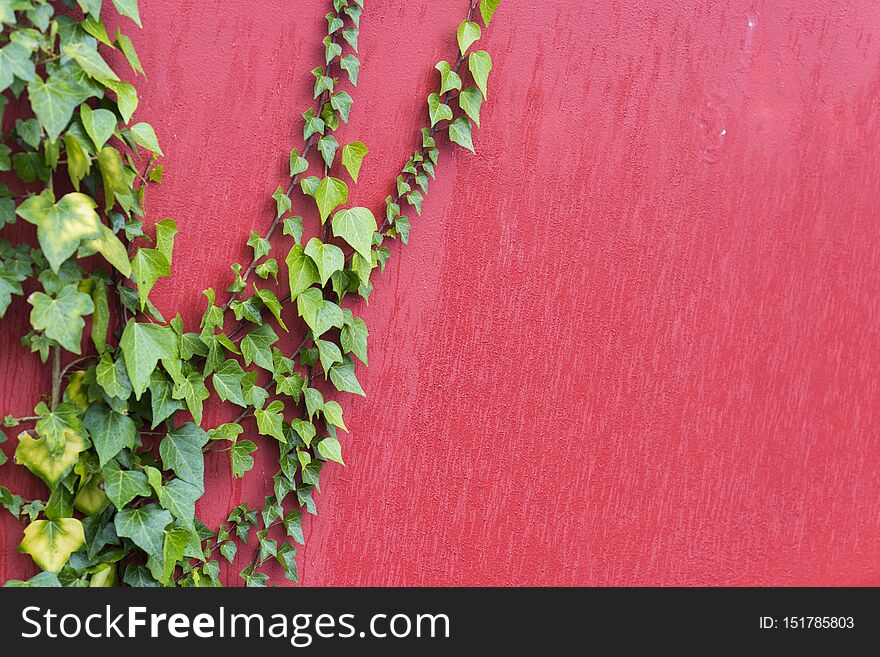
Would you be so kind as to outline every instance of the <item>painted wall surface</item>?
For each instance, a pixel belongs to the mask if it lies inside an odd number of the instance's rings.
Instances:
[[[307,546],[298,553],[302,580],[306,585],[880,585],[880,4],[875,1],[623,0],[519,2],[505,0],[483,42],[496,61],[474,155],[446,146],[421,219],[415,219],[409,248],[395,252],[363,314],[371,331],[370,366],[358,370],[368,398],[343,401],[351,434],[344,441],[348,466],[325,468],[318,518],[306,525]],[[228,285],[227,263],[246,260],[246,235],[271,221],[272,191],[285,178],[286,154],[301,141],[301,113],[309,104],[327,5],[323,0],[209,1],[150,0],[141,3],[145,30],[132,35],[148,73],[136,118],[154,123],[165,151],[166,182],[147,199],[151,222],[171,215],[181,226],[172,282],[160,281],[155,294],[160,309],[194,322],[203,308],[201,289]],[[371,149],[352,200],[379,212],[427,117],[424,99],[436,82],[435,61],[455,57],[454,29],[467,11],[467,0],[371,0],[361,26],[362,71],[346,140],[363,139]],[[259,500],[273,471],[270,449],[244,482],[229,480],[226,455],[210,455],[201,515],[215,526],[232,504]],[[27,415],[49,379],[13,338],[4,337],[0,358],[2,410]],[[30,559],[13,553],[20,528],[3,517],[0,578],[32,573]],[[40,487],[6,464],[0,478],[25,495]],[[24,332],[26,313],[20,300],[5,327],[16,336]],[[235,582],[241,564],[223,570]]]

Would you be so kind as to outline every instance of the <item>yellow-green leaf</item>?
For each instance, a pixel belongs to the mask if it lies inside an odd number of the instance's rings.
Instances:
[[[31,556],[35,564],[45,571],[57,573],[64,567],[71,555],[79,549],[85,542],[84,530],[81,522],[73,518],[65,518],[56,520],[38,520],[31,523],[24,531],[24,537],[19,546],[18,550]]]

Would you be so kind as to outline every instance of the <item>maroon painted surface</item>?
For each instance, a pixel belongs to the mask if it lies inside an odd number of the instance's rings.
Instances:
[[[351,433],[343,442],[348,466],[326,468],[318,518],[306,526],[307,547],[298,554],[303,583],[310,585],[520,584],[667,585],[880,584],[880,99],[880,5],[873,0],[748,2],[641,0],[521,3],[505,1],[484,41],[496,60],[476,156],[446,148],[422,218],[415,220],[410,247],[395,253],[364,314],[371,332],[370,366],[359,370],[368,398],[343,401]],[[152,0],[142,3],[145,30],[133,37],[149,75],[136,118],[154,123],[165,151],[166,182],[147,201],[151,221],[172,215],[181,226],[172,282],[157,285],[158,306],[192,320],[202,311],[202,288],[227,284],[226,263],[245,258],[244,239],[270,221],[271,193],[284,177],[286,151],[301,139],[301,114],[311,98],[309,70],[320,63],[324,1],[192,2]],[[361,138],[371,147],[353,200],[378,212],[427,115],[423,101],[435,81],[434,62],[455,56],[451,35],[466,10],[466,0],[368,2],[360,39],[364,63],[346,140]],[[229,481],[226,457],[210,456],[202,516],[215,523],[239,500],[258,501],[273,470],[268,455],[243,483]],[[0,361],[2,410],[26,414],[48,382],[12,338],[4,337]],[[3,518],[0,578],[32,572],[28,558],[10,554],[19,539],[17,526]],[[27,494],[39,489],[6,464],[0,476]],[[27,319],[20,302],[8,323],[19,335]]]

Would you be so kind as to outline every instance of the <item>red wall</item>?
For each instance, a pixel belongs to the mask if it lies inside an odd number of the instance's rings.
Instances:
[[[877,209],[880,175],[880,5],[875,0],[750,2],[643,0],[520,3],[505,0],[484,42],[496,61],[475,156],[447,149],[409,247],[395,254],[363,313],[371,330],[370,367],[359,370],[368,398],[344,401],[351,434],[344,442],[348,467],[327,467],[316,520],[306,526],[307,547],[299,552],[302,581],[310,585],[603,585],[880,584],[880,225]],[[136,119],[153,121],[165,151],[166,183],[148,199],[150,218],[174,217],[181,226],[172,279],[156,288],[160,308],[200,314],[202,288],[227,284],[226,263],[245,258],[244,239],[271,219],[271,192],[284,179],[286,152],[301,139],[301,114],[311,99],[309,70],[320,63],[326,3],[318,0],[247,2],[143,1],[144,30],[133,36],[148,73]],[[436,82],[435,61],[454,57],[453,30],[466,12],[467,0],[368,1],[360,38],[364,67],[346,140],[363,139],[371,149],[352,200],[378,212],[426,117],[424,98]],[[259,500],[273,471],[268,457],[244,482],[229,482],[226,457],[210,456],[202,515],[215,522],[240,499]],[[49,382],[11,337],[0,354],[2,410],[25,415]],[[3,519],[0,578],[31,572],[29,559],[10,553],[20,538],[14,522]],[[0,477],[25,493],[39,490],[6,464]],[[22,331],[27,317],[21,309],[3,326]]]

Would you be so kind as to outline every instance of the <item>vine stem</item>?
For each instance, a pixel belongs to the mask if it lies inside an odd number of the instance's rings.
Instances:
[[[61,387],[62,375],[60,346],[52,346],[52,377],[51,400],[51,407],[53,410],[59,405],[61,394]]]
[[[84,362],[96,359],[98,355],[88,355],[76,359],[70,362],[61,369],[60,375],[62,379],[68,374],[71,369]]]

